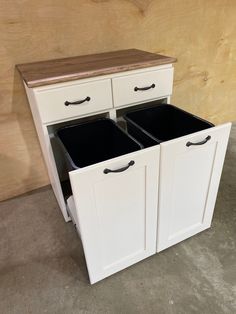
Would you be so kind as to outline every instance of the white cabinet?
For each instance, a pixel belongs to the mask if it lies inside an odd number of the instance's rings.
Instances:
[[[231,124],[226,124],[162,143],[161,144],[159,200],[159,206],[157,236],[157,250],[158,252],[187,238],[205,229],[210,227],[214,209],[221,173],[228,141]],[[189,142],[195,144],[200,142],[205,143],[200,145],[185,145]]]
[[[159,159],[159,146],[136,152],[70,172],[70,178],[77,217],[74,220],[79,222],[79,229],[83,245],[88,270],[91,283],[94,283],[149,256],[156,252],[156,240],[157,202]],[[132,159],[135,163],[125,171],[116,173],[104,173],[104,169],[116,170],[127,166]]]
[[[173,83],[173,63],[176,59],[132,49],[131,50],[43,62],[17,66],[24,81],[34,120],[53,189],[66,222],[70,220],[69,213],[78,230],[82,240],[90,281],[94,283],[147,257],[210,227],[230,130],[230,123],[196,132],[194,128],[187,130],[192,134],[179,137],[151,147],[75,170],[68,173],[57,147],[53,147],[54,133],[61,127],[73,124],[72,120],[90,119],[95,115],[112,118],[114,120],[125,113],[133,105],[149,106],[146,102],[152,100],[151,108],[155,101],[164,105],[170,101]],[[176,122],[167,114],[161,119],[167,127],[163,132],[169,132],[169,127]],[[64,186],[65,180],[70,186],[69,196],[65,191]],[[118,170],[123,171],[103,173],[105,169]],[[184,122],[182,118],[179,126]],[[164,136],[161,140],[169,138]]]

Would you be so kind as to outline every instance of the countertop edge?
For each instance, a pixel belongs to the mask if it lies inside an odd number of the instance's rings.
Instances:
[[[101,69],[97,69],[89,71],[80,72],[67,74],[63,74],[60,76],[54,76],[42,78],[43,79],[30,80],[25,77],[24,72],[20,68],[26,64],[17,64],[16,67],[21,76],[28,88],[40,87],[41,86],[56,84],[66,82],[82,79],[90,78],[99,76],[106,75],[123,72],[131,71],[136,69],[140,69],[149,67],[153,67],[161,65],[170,64],[177,62],[177,58],[157,54],[158,56],[162,56],[163,58],[155,60],[142,61],[131,64],[126,65],[114,66],[105,67]]]

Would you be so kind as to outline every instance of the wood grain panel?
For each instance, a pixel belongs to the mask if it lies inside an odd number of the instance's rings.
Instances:
[[[48,180],[27,102],[22,84],[15,70],[15,64],[19,64],[44,60],[54,59],[133,48],[177,57],[178,61],[175,65],[175,82],[172,102],[177,105],[216,124],[236,119],[236,18],[236,2],[232,0],[201,0],[197,1],[179,0],[154,1],[150,0],[83,0],[59,1],[45,0],[26,1],[18,0],[13,1],[1,0],[0,5],[0,94],[1,130],[0,149],[1,153],[0,174],[0,199],[4,199],[47,184]]]
[[[17,65],[17,67],[28,87],[34,87],[79,79],[120,72],[161,65],[176,62],[176,58],[161,55],[147,52],[136,49],[127,49],[124,50],[88,55],[39,62]]]

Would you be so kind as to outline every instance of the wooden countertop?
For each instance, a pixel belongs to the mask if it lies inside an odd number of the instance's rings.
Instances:
[[[176,58],[169,57],[135,49],[130,49],[126,50],[123,50],[97,54],[80,56],[39,62],[15,65],[16,66],[27,86],[31,88],[51,84],[86,78],[115,73],[149,67],[172,63],[176,62]]]

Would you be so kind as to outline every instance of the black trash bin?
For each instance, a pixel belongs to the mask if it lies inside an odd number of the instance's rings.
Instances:
[[[104,118],[70,126],[63,127],[56,132],[56,136],[63,149],[69,171],[75,169],[84,167],[129,153],[142,149],[144,147],[124,131],[112,120],[107,118]]]
[[[189,113],[172,105],[166,104],[162,104],[157,106],[145,109],[141,109],[127,113],[124,117],[127,122],[127,128],[129,133],[136,139],[146,147],[149,147],[163,142],[206,129],[214,126],[213,124]]]

